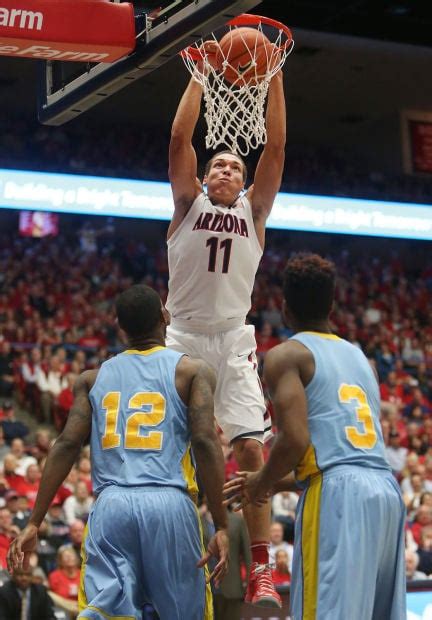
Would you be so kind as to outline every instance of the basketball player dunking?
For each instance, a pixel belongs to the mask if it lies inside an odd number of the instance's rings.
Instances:
[[[172,128],[169,156],[169,173],[173,194],[175,210],[168,232],[168,255],[170,275],[167,306],[173,320],[167,334],[167,346],[208,362],[217,372],[217,386],[215,396],[215,414],[219,425],[232,444],[240,470],[257,471],[263,463],[262,447],[265,432],[270,430],[270,421],[264,422],[265,404],[257,372],[256,345],[253,326],[245,325],[246,316],[250,308],[253,285],[265,244],[265,225],[281,183],[286,133],[286,117],[282,73],[278,72],[270,82],[266,116],[267,141],[259,160],[252,185],[243,196],[246,179],[246,166],[239,156],[229,151],[218,152],[207,164],[203,184],[208,189],[206,194],[197,178],[197,157],[191,141],[199,117],[202,94],[202,87],[192,78],[179,104]],[[244,513],[250,536],[253,561],[246,600],[255,604],[281,607],[281,600],[272,583],[268,555],[270,516],[270,503],[262,507],[248,506]]]

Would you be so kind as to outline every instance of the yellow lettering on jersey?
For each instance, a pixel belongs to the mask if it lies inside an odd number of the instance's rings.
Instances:
[[[166,417],[166,401],[163,395],[159,393],[138,392],[130,398],[128,408],[138,410],[146,406],[151,408],[149,412],[136,411],[127,418],[124,445],[125,449],[161,450],[163,442],[163,431],[150,431],[146,434],[140,434],[142,426],[153,427],[159,425]],[[121,446],[121,437],[117,431],[121,392],[108,392],[102,400],[102,407],[106,412],[105,430],[102,440],[102,449],[108,449],[115,448]]]
[[[106,411],[105,432],[102,438],[102,449],[108,449],[115,448],[120,446],[121,440],[120,434],[116,433],[118,415],[120,400],[120,392],[110,392],[105,395],[102,402],[102,406]]]
[[[129,400],[129,409],[142,409],[143,406],[151,406],[151,412],[138,412],[131,415],[127,421],[125,441],[125,448],[134,449],[161,450],[163,438],[163,433],[159,431],[150,431],[145,435],[140,435],[140,430],[142,426],[157,426],[164,420],[166,412],[166,402],[164,397],[159,393],[137,393]]]
[[[346,426],[345,431],[347,439],[355,448],[362,449],[372,449],[375,445],[377,441],[377,437],[372,414],[367,398],[366,394],[362,388],[356,385],[351,385],[343,384],[339,387],[338,394],[340,402],[344,404],[348,404],[352,401],[357,401],[358,405],[355,409],[358,422],[363,424],[364,432],[360,432],[356,426]]]

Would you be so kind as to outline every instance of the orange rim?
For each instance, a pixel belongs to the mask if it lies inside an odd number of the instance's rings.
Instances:
[[[293,45],[293,40],[291,30],[285,25],[283,23],[268,17],[244,13],[234,18],[227,23],[228,26],[235,26],[239,27],[246,26],[258,26],[261,24],[271,26],[280,31],[283,31],[286,36],[286,40],[283,45],[276,48],[280,51],[286,50]],[[192,45],[179,52],[182,57],[189,55],[194,61],[204,60],[205,56],[196,46]]]

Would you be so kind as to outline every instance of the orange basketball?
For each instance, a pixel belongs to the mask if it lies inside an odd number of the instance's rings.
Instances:
[[[271,59],[274,46],[266,36],[260,31],[254,28],[244,27],[234,28],[223,37],[219,43],[219,49],[217,55],[217,64],[221,67],[223,60],[228,61],[229,65],[225,68],[224,77],[228,82],[233,83],[237,81],[242,82],[249,83],[262,80],[267,72],[270,59]]]

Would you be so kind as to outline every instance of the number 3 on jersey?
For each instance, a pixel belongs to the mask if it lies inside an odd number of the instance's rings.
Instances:
[[[128,408],[137,410],[129,415],[126,421],[126,428],[124,440],[124,449],[161,450],[163,441],[163,432],[150,430],[146,435],[140,433],[142,427],[153,427],[158,425],[165,419],[166,411],[166,400],[159,392],[138,392],[131,397],[128,404]],[[102,449],[108,449],[115,448],[121,446],[121,436],[117,431],[121,392],[107,392],[102,401],[102,408],[106,411],[105,430],[102,440]],[[141,411],[144,406],[150,407],[150,411],[146,412]]]
[[[345,426],[345,433],[348,440],[355,448],[362,449],[372,449],[375,445],[377,441],[377,437],[372,414],[367,398],[367,396],[363,389],[356,385],[352,385],[342,384],[339,388],[338,392],[339,400],[342,404],[349,404],[353,401],[358,401],[355,410],[358,422],[363,424],[364,432],[359,431],[357,427],[353,426]]]

